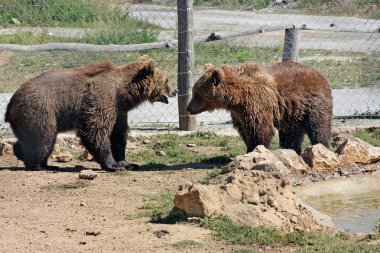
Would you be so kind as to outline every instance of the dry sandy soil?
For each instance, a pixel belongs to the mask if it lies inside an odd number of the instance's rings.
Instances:
[[[128,219],[128,215],[137,214],[147,196],[164,191],[176,191],[178,185],[190,181],[194,182],[206,177],[208,169],[183,169],[170,173],[163,171],[145,171],[131,172],[125,175],[102,172],[97,164],[92,162],[73,162],[62,164],[52,162],[48,164],[59,166],[57,171],[28,171],[24,169],[23,164],[12,155],[0,156],[0,252],[174,252],[179,252],[171,244],[184,240],[191,240],[202,243],[203,247],[198,249],[184,249],[180,252],[228,252],[241,246],[226,245],[212,239],[212,231],[201,228],[197,225],[187,224],[178,224],[172,225],[151,223],[148,218]],[[49,187],[64,184],[76,183],[80,169],[76,165],[97,170],[98,176],[83,187],[64,191],[48,191]],[[154,232],[165,229],[168,233],[159,238]]]

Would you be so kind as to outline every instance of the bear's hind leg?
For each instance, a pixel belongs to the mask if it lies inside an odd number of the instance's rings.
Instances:
[[[302,149],[301,147],[304,136],[304,129],[300,126],[291,126],[293,127],[288,127],[286,130],[282,129],[279,130],[279,135],[280,147],[286,149],[291,149],[295,150],[296,153],[299,154],[301,153]]]
[[[315,113],[315,115],[308,115],[310,116],[305,119],[305,128],[310,140],[311,144],[314,145],[319,143],[323,144],[326,148],[330,147],[331,135],[332,137],[331,128],[331,115],[327,113],[323,114],[319,113],[319,114]]]
[[[120,165],[116,162],[112,155],[111,147],[111,143],[109,138],[104,136],[104,134],[102,137],[98,136],[97,138],[89,136],[80,132],[79,131],[78,135],[81,139],[81,141],[84,146],[94,157],[95,161],[99,163],[101,165],[102,169],[107,171],[114,172],[120,169],[122,169]]]
[[[19,160],[24,161],[23,154],[22,146],[21,145],[19,141],[17,141],[13,146],[13,152],[14,154]]]
[[[36,170],[47,167],[47,161],[54,147],[56,135],[54,132],[50,133],[48,131],[43,135],[38,135],[30,139],[30,141],[26,143],[22,146],[24,163],[27,169]]]

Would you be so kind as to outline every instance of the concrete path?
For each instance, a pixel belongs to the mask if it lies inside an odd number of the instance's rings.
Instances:
[[[194,36],[208,34],[215,32],[232,32],[245,31],[266,26],[275,26],[287,24],[293,24],[297,26],[301,26],[305,23],[309,29],[333,29],[350,28],[358,30],[379,31],[380,27],[380,20],[366,19],[362,19],[351,17],[321,16],[296,15],[284,14],[262,14],[251,11],[240,11],[209,9],[194,9],[193,13],[194,29],[195,29]],[[343,32],[301,31],[300,49],[320,49],[342,51],[352,51],[359,52],[380,51],[380,33],[361,33]],[[175,36],[173,29],[177,28],[177,12],[176,8],[154,5],[133,5],[127,10],[129,14],[138,19],[149,22],[167,29],[167,33],[173,33],[165,36],[170,37]],[[233,41],[243,41],[245,46],[255,47],[258,46],[283,46],[284,31],[279,31],[234,38]]]
[[[380,112],[380,88],[360,88],[358,89],[345,89],[333,90],[333,101],[334,105],[333,112],[334,116],[350,116],[370,112]],[[143,125],[147,127],[153,126],[158,123],[163,124],[178,125],[178,105],[177,98],[169,98],[169,104],[156,103],[154,104],[146,103],[129,113],[129,121],[131,125]],[[228,123],[231,119],[229,113],[225,111],[219,110],[211,113],[207,112],[202,113],[197,116],[197,121],[200,126],[205,125],[214,124],[218,125]],[[8,93],[0,94],[0,130],[6,126],[4,123],[4,115],[7,104],[13,94]],[[380,126],[380,119],[373,121],[373,122]]]

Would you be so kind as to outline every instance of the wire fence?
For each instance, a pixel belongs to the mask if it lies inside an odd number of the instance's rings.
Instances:
[[[194,67],[193,80],[197,80],[202,73],[205,63],[220,64],[235,64],[247,62],[257,62],[268,64],[281,61],[283,52],[285,28],[294,27],[299,29],[298,52],[298,61],[323,73],[327,78],[333,88],[335,124],[363,124],[380,125],[380,2],[372,0],[362,1],[319,1],[287,1],[250,0],[242,1],[210,1],[194,0],[194,7],[188,10],[192,17],[193,29],[185,31],[195,44],[193,63]],[[177,85],[178,77],[178,57],[179,53],[178,46],[178,11],[176,1],[166,0],[142,1],[62,0],[32,0],[28,1],[14,0],[0,0],[0,129],[5,128],[3,116],[12,93],[26,80],[48,70],[75,67],[96,62],[105,59],[110,59],[118,66],[136,59],[143,54],[147,54],[156,60],[158,67],[167,72],[172,85]],[[178,97],[169,100],[169,104],[145,104],[129,113],[130,126],[137,128],[178,127],[180,114],[178,110]],[[198,129],[211,130],[216,127],[224,128],[231,127],[229,114],[223,110],[210,113],[206,112],[197,116]]]

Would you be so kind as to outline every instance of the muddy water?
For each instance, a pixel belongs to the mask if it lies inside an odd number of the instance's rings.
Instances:
[[[375,176],[371,176],[359,177],[355,177],[342,180],[315,183],[306,187],[301,187],[298,191],[300,197],[307,203],[319,211],[330,216],[336,225],[353,233],[360,232],[371,232],[380,217],[380,175]]]

